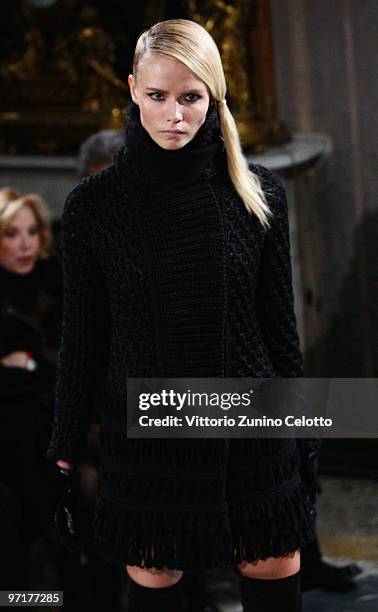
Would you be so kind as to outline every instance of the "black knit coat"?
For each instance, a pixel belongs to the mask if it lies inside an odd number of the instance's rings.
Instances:
[[[128,439],[125,434],[127,377],[296,377],[304,375],[294,315],[287,204],[284,189],[278,175],[257,164],[251,168],[260,180],[274,214],[269,230],[264,229],[255,215],[249,213],[230,181],[216,107],[210,106],[206,120],[190,143],[176,151],[166,151],[156,144],[141,125],[138,106],[130,102],[126,115],[126,142],[109,168],[82,181],[69,195],[63,212],[64,296],[63,334],[59,357],[54,427],[47,457],[78,463],[95,406],[101,417],[100,437],[102,450],[101,485],[94,526],[101,555],[115,563],[183,569],[211,568],[286,554],[313,540],[315,512],[311,481],[303,476],[307,471],[310,443],[293,439],[204,440]]]

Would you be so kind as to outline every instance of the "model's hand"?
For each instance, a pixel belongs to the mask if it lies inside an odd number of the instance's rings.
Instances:
[[[15,367],[26,368],[29,357],[29,353],[22,351],[14,351],[3,357],[0,361],[5,367]]]
[[[79,535],[77,527],[77,512],[80,484],[80,473],[75,469],[65,469],[57,464],[56,468],[57,480],[57,497],[58,501],[54,517],[54,521],[61,543],[73,554],[81,552],[83,548]],[[72,465],[62,461],[57,462],[68,465]]]

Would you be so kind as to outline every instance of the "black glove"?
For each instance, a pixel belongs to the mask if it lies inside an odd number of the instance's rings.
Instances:
[[[80,539],[77,527],[77,512],[80,484],[80,473],[75,469],[65,469],[56,465],[57,491],[57,504],[54,516],[54,523],[57,530],[59,539],[62,545],[72,554],[77,554],[83,551],[83,545]]]

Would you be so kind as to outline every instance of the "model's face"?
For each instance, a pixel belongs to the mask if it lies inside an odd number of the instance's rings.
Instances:
[[[40,229],[36,218],[33,212],[28,206],[23,206],[15,215],[5,228],[0,241],[0,266],[12,272],[20,274],[27,274],[32,270],[38,255],[40,247]]]
[[[137,82],[133,75],[129,75],[128,81],[133,101],[139,106],[141,123],[152,139],[161,147],[168,150],[174,150],[182,148],[192,140],[205,120],[209,105],[210,96],[206,84],[196,77],[191,70],[182,63],[166,56],[154,53],[145,56],[138,65]]]

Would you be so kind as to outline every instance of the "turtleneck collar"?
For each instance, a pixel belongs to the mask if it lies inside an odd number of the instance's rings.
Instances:
[[[40,292],[44,291],[60,300],[62,296],[62,274],[60,258],[55,253],[51,253],[47,259],[38,259],[31,271],[25,274],[20,274],[9,270],[0,265],[0,310],[4,307],[11,306],[23,312],[28,312],[34,308],[34,301],[39,299]]]
[[[39,262],[36,262],[32,270],[26,274],[22,274],[14,272],[0,265],[0,276],[2,283],[2,288],[7,287],[11,288],[26,287],[33,286],[36,275],[36,267]]]
[[[216,173],[225,157],[223,142],[219,125],[216,105],[210,105],[204,122],[193,139],[185,146],[176,150],[166,150],[155,143],[141,124],[139,107],[131,100],[125,109],[125,141],[127,152],[132,161],[138,169],[144,182],[156,183],[161,186],[165,183],[173,187],[185,187],[196,182],[203,177],[210,177]]]
[[[22,311],[27,311],[38,290],[38,261],[29,273],[23,274],[19,274],[0,266],[0,310],[5,307],[12,307]]]

